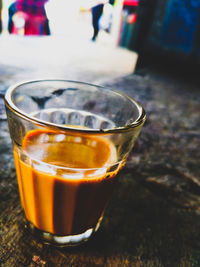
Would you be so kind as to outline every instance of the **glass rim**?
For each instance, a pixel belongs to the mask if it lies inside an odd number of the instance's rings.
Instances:
[[[39,126],[61,131],[62,132],[67,130],[71,131],[97,134],[101,134],[114,133],[119,132],[128,131],[144,123],[146,119],[146,113],[142,105],[138,103],[135,99],[123,93],[113,89],[103,86],[85,82],[72,80],[58,79],[37,79],[35,80],[29,80],[16,83],[8,88],[4,96],[4,101],[7,108],[11,111],[19,116],[19,117]],[[74,127],[69,125],[65,125],[57,124],[41,120],[24,112],[17,107],[13,102],[11,98],[13,93],[18,87],[29,84],[34,83],[38,83],[41,82],[64,82],[81,84],[95,87],[100,88],[104,90],[107,90],[118,95],[127,99],[133,103],[136,107],[140,115],[132,122],[123,126],[119,127],[115,127],[107,129],[89,129]]]

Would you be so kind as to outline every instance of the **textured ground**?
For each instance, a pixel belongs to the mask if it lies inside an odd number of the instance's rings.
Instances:
[[[10,142],[5,119],[0,122],[0,217],[0,260],[1,266],[87,266],[134,266],[145,267],[200,266],[200,168],[200,132],[199,128],[200,122],[200,94],[198,83],[191,82],[154,71],[149,69],[133,75],[129,75],[119,78],[115,78],[103,83],[110,87],[113,87],[137,99],[144,107],[147,113],[147,120],[124,169],[119,175],[119,182],[103,221],[101,228],[94,238],[82,247],[71,249],[58,249],[42,244],[29,234],[24,227],[24,218],[19,200]],[[18,73],[13,68],[1,69],[0,79],[3,92],[9,80],[13,78],[13,73]]]

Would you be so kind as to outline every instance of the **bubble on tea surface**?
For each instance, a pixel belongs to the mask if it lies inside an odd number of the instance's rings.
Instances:
[[[56,135],[55,136],[55,141],[57,142],[61,142],[65,140],[66,139],[66,135],[64,134],[58,134]]]
[[[43,133],[42,135],[41,133],[37,139],[37,143],[41,144],[45,143],[49,143],[48,142],[50,138],[48,134]]]

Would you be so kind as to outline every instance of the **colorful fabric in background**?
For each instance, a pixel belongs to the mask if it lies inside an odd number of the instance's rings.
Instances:
[[[0,34],[2,31],[2,0],[0,0]]]
[[[30,35],[49,35],[50,33],[49,25],[44,5],[45,5],[48,0],[18,0],[16,1],[10,5],[9,10],[9,14],[8,31],[13,34]]]

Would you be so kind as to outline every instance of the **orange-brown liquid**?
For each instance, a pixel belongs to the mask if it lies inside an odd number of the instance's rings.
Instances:
[[[28,220],[41,230],[58,235],[66,235],[79,234],[96,226],[103,213],[112,193],[116,176],[118,169],[109,172],[109,166],[113,165],[116,161],[116,152],[113,144],[101,137],[72,133],[66,134],[59,134],[53,131],[41,130],[34,130],[27,133],[23,141],[21,152],[14,145],[14,155],[17,174],[21,202]]]

